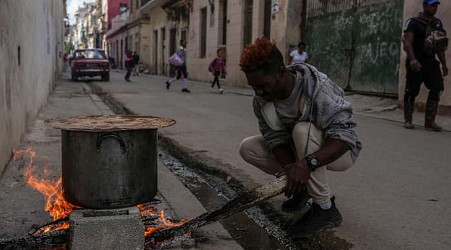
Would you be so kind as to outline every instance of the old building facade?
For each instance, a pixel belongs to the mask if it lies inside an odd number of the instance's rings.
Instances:
[[[265,36],[274,41],[282,52],[288,54],[290,49],[294,48],[299,41],[300,33],[299,25],[301,17],[300,12],[300,1],[280,0],[276,1],[266,0],[248,0],[244,1],[238,0],[172,0],[168,1],[154,0],[142,6],[141,11],[150,17],[150,74],[170,75],[170,66],[167,61],[171,54],[178,48],[180,40],[187,40],[187,63],[190,79],[202,81],[211,81],[211,76],[208,71],[208,65],[215,56],[218,49],[223,50],[227,62],[228,74],[224,81],[226,85],[247,87],[244,74],[239,70],[239,57],[243,48],[259,37]]]
[[[181,39],[187,40],[187,63],[190,80],[211,81],[211,76],[208,71],[208,65],[215,56],[218,49],[223,50],[229,73],[223,81],[225,85],[247,87],[245,76],[239,69],[239,57],[243,48],[257,38],[265,36],[274,41],[286,58],[301,40],[307,43],[307,51],[310,56],[309,62],[328,75],[344,89],[359,93],[403,98],[405,71],[405,54],[401,48],[402,27],[406,19],[422,9],[421,1],[407,0],[398,1],[382,0],[298,0],[141,0],[115,1],[115,4],[126,4],[126,12],[114,17],[108,16],[110,28],[107,35],[109,55],[123,66],[123,55],[126,49],[134,50],[139,53],[143,62],[143,70],[147,73],[159,75],[171,75],[171,68],[167,61],[170,56],[177,48]],[[450,3],[443,1],[440,6],[438,15],[446,25],[448,17],[443,14],[450,9]],[[451,92],[446,89],[442,97],[442,106],[451,107]],[[425,101],[425,91],[421,91],[417,105],[421,108]],[[114,0],[108,0],[108,13],[119,7],[111,5]],[[445,81],[448,86],[449,76]]]

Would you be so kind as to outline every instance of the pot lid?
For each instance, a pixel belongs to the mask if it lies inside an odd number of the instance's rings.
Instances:
[[[113,115],[111,116],[95,115],[93,116],[80,116],[64,118],[56,118],[45,120],[46,124],[54,128],[59,129],[77,131],[99,132],[110,131],[139,130],[154,129],[172,126],[177,122],[170,118],[150,116],[124,115]]]

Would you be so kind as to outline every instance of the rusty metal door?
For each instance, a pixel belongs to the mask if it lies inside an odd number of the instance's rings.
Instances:
[[[347,90],[366,93],[380,94],[389,96],[398,94],[399,55],[400,51],[400,40],[402,29],[403,0],[396,1],[384,0],[308,0],[306,8],[306,27],[304,31],[310,63],[326,74],[339,85]]]

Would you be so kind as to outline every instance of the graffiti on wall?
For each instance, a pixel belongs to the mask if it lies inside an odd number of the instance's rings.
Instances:
[[[400,41],[402,22],[402,13],[403,1],[380,1],[376,3],[358,7],[308,18],[306,35],[312,63],[331,77],[342,87],[352,88],[353,90],[377,92],[393,94],[397,92],[399,65]]]

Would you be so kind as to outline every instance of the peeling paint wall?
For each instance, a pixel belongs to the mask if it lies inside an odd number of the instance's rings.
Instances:
[[[438,112],[442,114],[451,114],[451,76],[449,75],[444,78],[444,82],[445,90],[441,96],[440,105]],[[448,33],[449,38],[451,34],[451,15],[449,15],[451,12],[451,1],[442,1],[438,8],[438,11],[436,15],[437,18],[441,19],[444,26]],[[422,2],[415,0],[405,0],[403,22],[405,22],[409,18],[416,15],[423,10]],[[406,53],[402,51],[400,59],[399,87],[399,98],[398,98],[400,105],[402,105],[404,96],[405,80],[406,72],[405,67]],[[428,92],[423,83],[419,95],[416,100],[416,105],[420,110],[424,110],[425,103],[426,103]],[[451,49],[449,48],[446,52],[446,59],[448,68],[451,68]]]
[[[35,117],[39,109],[44,105],[57,77],[61,71],[63,47],[63,18],[64,0],[32,0],[0,0],[0,7],[0,175],[10,158],[12,150],[18,147],[22,136]]]

